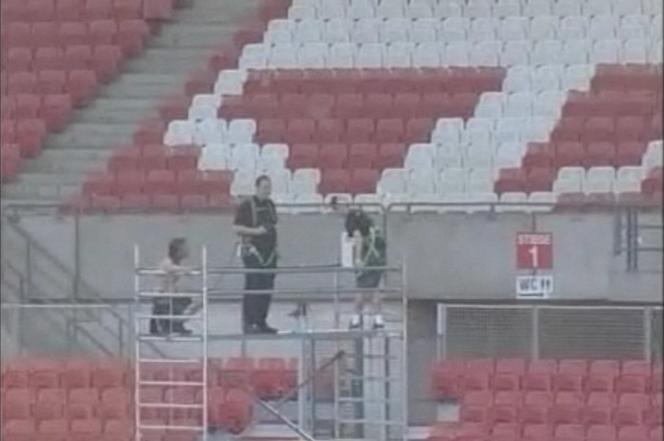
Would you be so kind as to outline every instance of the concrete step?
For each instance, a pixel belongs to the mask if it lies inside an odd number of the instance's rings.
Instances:
[[[157,73],[167,72],[172,73],[187,74],[200,67],[209,51],[207,48],[154,48],[150,47],[143,52],[142,56],[131,61],[125,66],[125,73],[141,73],[148,74],[152,72]],[[123,75],[120,80],[125,76]]]
[[[3,199],[14,200],[36,199],[44,201],[61,201],[66,199],[79,192],[86,174],[69,174],[59,173],[55,174],[33,173],[22,173],[17,181],[8,185],[3,185],[1,191]]]
[[[105,169],[108,161],[112,153],[112,149],[95,150],[55,149],[44,150],[42,155],[33,161],[28,161],[24,167],[24,171],[28,173],[59,174],[86,174],[93,170]]]
[[[71,125],[69,129],[62,133],[55,135],[48,139],[47,144],[47,148],[74,149],[83,149],[94,148],[105,149],[129,142],[136,128],[136,124],[132,123],[118,124],[100,124],[79,122]]]
[[[113,98],[102,97],[95,101],[89,106],[83,109],[79,110],[75,116],[75,121],[89,123],[102,123],[106,124],[129,123],[135,123],[149,117],[156,115],[155,107],[159,100],[158,98],[151,99],[147,98],[140,98],[136,99],[126,98],[121,98],[117,99]]]
[[[152,67],[144,66],[140,68],[143,73],[137,73],[127,72],[103,89],[100,93],[100,97],[123,99],[152,99],[180,92],[187,78],[187,74],[176,72],[167,74],[157,73],[160,72],[171,72],[166,65],[170,64],[162,60],[150,61]],[[155,72],[154,75],[147,72]]]
[[[177,48],[181,49],[192,48],[202,49],[203,48],[218,48],[224,41],[228,41],[232,38],[233,28],[227,24],[216,22],[202,22],[200,23],[183,23],[167,27],[156,37],[152,41],[150,45],[153,48]]]

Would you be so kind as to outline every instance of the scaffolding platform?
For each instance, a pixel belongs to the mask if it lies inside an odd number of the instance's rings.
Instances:
[[[141,403],[136,410],[137,441],[141,440],[143,434],[153,430],[183,430],[175,420],[171,426],[142,424],[142,407],[170,410],[201,410],[201,424],[186,429],[199,432],[201,441],[229,439],[255,438],[255,432],[265,433],[262,427],[276,426],[291,433],[294,439],[353,441],[406,441],[408,432],[407,389],[407,314],[408,302],[405,286],[405,268],[397,267],[371,268],[398,276],[389,278],[394,284],[373,290],[362,290],[340,285],[341,275],[355,276],[356,269],[335,265],[313,265],[262,270],[248,269],[240,267],[216,267],[208,264],[206,247],[201,248],[200,266],[181,276],[200,280],[200,289],[191,289],[178,293],[164,293],[142,283],[142,279],[162,276],[163,272],[143,265],[137,246],[135,252],[135,276],[136,302],[135,321],[136,402]],[[224,434],[209,425],[207,398],[209,386],[207,367],[210,358],[226,360],[233,357],[265,357],[273,354],[251,352],[253,347],[264,347],[272,342],[287,347],[297,364],[297,382],[293,389],[285,392],[281,398],[265,401],[254,395],[254,420],[244,433],[239,435]],[[224,298],[237,300],[237,294],[247,295],[270,293],[277,302],[281,294],[300,295],[319,301],[327,297],[328,304],[318,310],[331,316],[325,323],[309,323],[305,300],[298,302],[297,329],[270,334],[242,334],[235,332],[224,333],[209,327],[209,303]],[[208,281],[213,275],[223,282],[226,275],[241,275],[257,272],[275,273],[281,278],[292,274],[321,275],[334,275],[332,284],[297,290],[247,292],[230,287],[209,287]],[[396,312],[392,311],[384,329],[348,329],[345,314],[351,307],[355,296],[370,292],[382,293],[397,305]],[[170,364],[194,363],[201,368],[200,381],[167,381],[143,378],[141,371],[151,363]],[[184,297],[196,298],[201,305],[199,312],[187,316],[169,315],[159,316],[139,310],[146,300],[157,298],[179,299]],[[146,403],[141,399],[142,388],[155,387],[197,387],[203,389],[201,402],[178,403],[174,402]],[[145,323],[154,319],[170,320],[185,319],[201,324],[189,335],[152,335],[146,330]],[[219,344],[232,344],[235,352],[218,352]]]

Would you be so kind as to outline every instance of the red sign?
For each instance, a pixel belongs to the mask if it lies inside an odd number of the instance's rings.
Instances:
[[[517,269],[522,270],[552,269],[553,263],[553,245],[551,233],[517,233],[516,245],[517,265]]]

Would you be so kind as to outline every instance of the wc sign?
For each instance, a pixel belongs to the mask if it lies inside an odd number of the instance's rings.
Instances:
[[[516,242],[516,264],[518,270],[550,270],[553,266],[553,241],[551,233],[517,233]]]

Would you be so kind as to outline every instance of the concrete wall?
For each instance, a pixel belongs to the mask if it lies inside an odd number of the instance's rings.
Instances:
[[[640,272],[627,274],[625,270],[625,254],[614,255],[615,218],[611,213],[555,214],[539,215],[535,218],[521,214],[475,215],[452,214],[409,214],[390,214],[387,230],[390,263],[396,265],[406,261],[410,296],[418,298],[454,299],[515,299],[515,236],[517,232],[535,230],[554,233],[554,260],[555,298],[564,300],[599,299],[633,301],[662,301],[662,253],[641,254]],[[133,244],[140,245],[143,265],[153,265],[163,256],[168,240],[176,236],[185,236],[190,240],[194,262],[198,259],[197,247],[207,244],[211,265],[239,265],[238,259],[232,260],[235,238],[231,229],[232,215],[150,215],[84,216],[76,223],[72,218],[36,217],[23,216],[19,223],[39,242],[73,269],[78,265],[82,278],[108,297],[132,297]],[[332,264],[339,261],[339,234],[343,225],[343,217],[337,214],[282,216],[280,224],[281,265]],[[332,281],[314,277],[281,276],[277,281],[280,288],[331,286]],[[222,281],[212,279],[211,284],[240,287],[240,277],[227,277]],[[661,215],[651,214],[645,222],[661,224]]]

